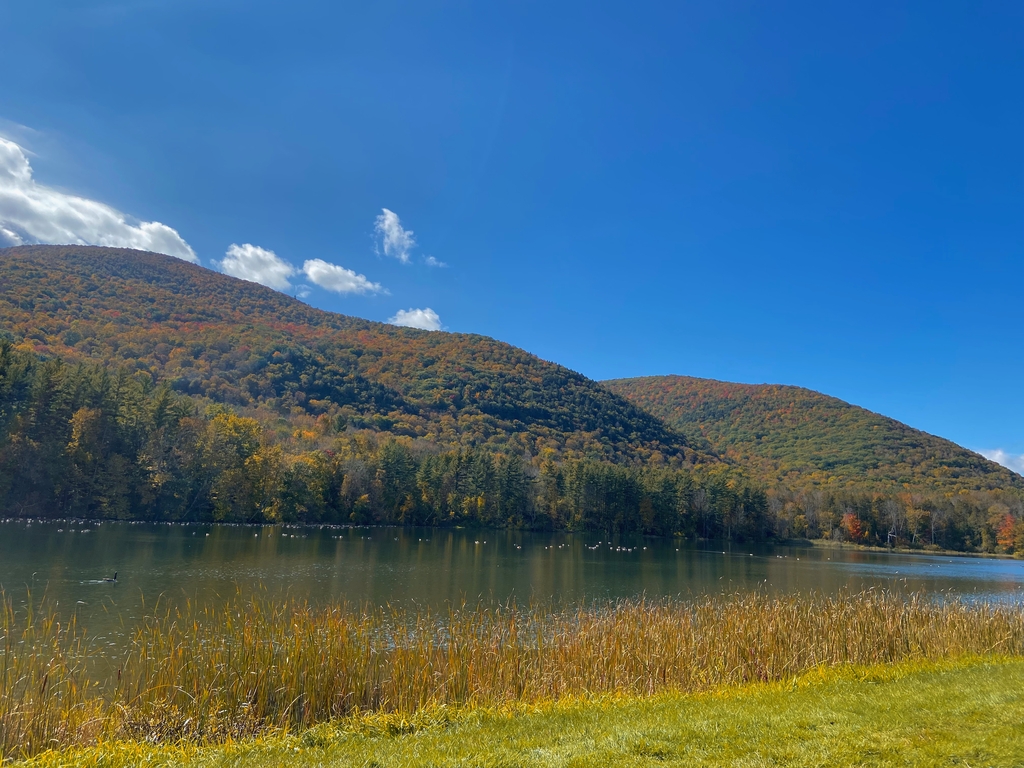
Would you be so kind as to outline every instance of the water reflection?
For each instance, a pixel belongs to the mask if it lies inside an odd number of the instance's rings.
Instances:
[[[877,587],[1016,601],[1024,599],[1024,563],[1006,560],[878,553],[796,547],[699,545],[658,538],[441,529],[253,527],[212,525],[24,523],[0,522],[0,587],[20,601],[27,587],[60,603],[62,611],[73,606],[93,634],[120,634],[157,601],[222,599],[236,591],[263,588],[272,594],[288,593],[317,602],[342,599],[357,603],[438,606],[450,601],[551,601],[561,603],[634,596],[692,596],[758,588],[774,593],[853,590]],[[118,583],[101,581],[117,571]]]

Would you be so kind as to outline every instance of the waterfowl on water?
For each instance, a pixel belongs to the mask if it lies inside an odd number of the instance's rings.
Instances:
[[[111,579],[111,577],[107,577],[103,578],[103,581],[107,583],[116,583],[117,581],[117,573],[116,571]]]

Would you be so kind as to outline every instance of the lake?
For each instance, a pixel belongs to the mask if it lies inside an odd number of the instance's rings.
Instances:
[[[927,555],[911,555],[806,547],[695,544],[654,537],[607,538],[597,534],[540,533],[457,529],[269,527],[135,523],[91,523],[0,521],[0,586],[14,601],[23,602],[29,586],[35,599],[44,594],[63,611],[74,609],[93,635],[120,634],[158,600],[219,600],[241,590],[266,589],[271,595],[287,593],[316,602],[346,600],[355,603],[438,606],[450,601],[549,601],[564,604],[587,600],[632,597],[684,597],[759,589],[774,593],[859,591],[871,587],[963,595],[972,598],[1024,602],[1024,561]],[[117,584],[101,581],[117,572]]]

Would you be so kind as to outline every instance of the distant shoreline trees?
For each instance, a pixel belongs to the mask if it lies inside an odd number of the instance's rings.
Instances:
[[[549,448],[534,456],[522,449],[443,444],[308,416],[285,423],[267,423],[217,403],[178,394],[143,373],[45,359],[0,340],[0,513],[10,516],[193,521],[448,525],[599,531],[752,541],[822,537],[854,543],[1024,554],[1024,501],[1015,490],[935,494],[793,491],[754,483],[730,465],[671,466],[655,461],[631,465],[558,454]]]

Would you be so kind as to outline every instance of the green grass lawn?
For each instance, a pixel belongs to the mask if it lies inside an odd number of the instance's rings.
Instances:
[[[388,715],[318,727],[306,733],[216,747],[181,747],[112,743],[89,749],[46,754],[24,764],[33,768],[65,766],[230,766],[240,768],[274,766],[354,766],[360,768],[404,768],[408,766],[503,768],[535,766],[778,766],[918,765],[923,766],[1024,766],[1024,660],[973,660],[940,664],[914,664],[814,672],[790,683],[739,688],[703,695],[661,695],[647,699],[625,698],[558,704],[519,710],[423,714],[410,724]]]

